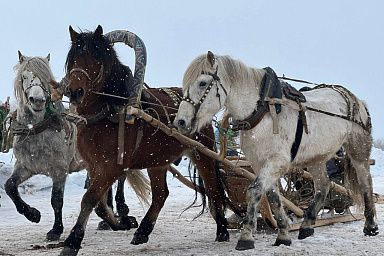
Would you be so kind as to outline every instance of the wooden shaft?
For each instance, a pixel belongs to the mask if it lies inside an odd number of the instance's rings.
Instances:
[[[204,193],[203,192],[204,189],[199,186],[196,183],[196,185],[186,178],[174,167],[170,165],[169,166],[167,169],[173,174],[173,176],[176,178],[182,183],[188,187],[194,190],[195,190],[200,193]]]

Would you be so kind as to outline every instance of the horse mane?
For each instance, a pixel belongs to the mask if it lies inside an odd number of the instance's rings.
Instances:
[[[76,57],[82,56],[86,56],[86,54],[90,54],[94,58],[103,65],[103,75],[106,79],[103,89],[103,92],[124,97],[128,97],[129,93],[129,85],[133,82],[132,77],[133,79],[132,73],[129,67],[122,64],[119,59],[117,54],[109,40],[104,35],[95,37],[94,32],[86,31],[80,31],[77,37],[76,41],[72,42],[66,61],[65,66],[66,73],[68,74],[73,67]],[[107,100],[112,104],[122,104],[121,100],[109,97]]]
[[[28,70],[34,74],[39,78],[43,85],[46,90],[50,92],[50,88],[49,83],[50,81],[55,79],[50,68],[48,60],[42,57],[27,57],[24,61],[15,65],[14,69],[17,73],[14,82],[14,93],[16,100],[22,104],[26,104],[27,100],[24,91],[22,81],[21,74],[24,70]]]
[[[264,74],[264,71],[260,69],[257,69],[246,66],[242,61],[233,59],[229,56],[221,56],[215,55],[218,64],[218,68],[220,75],[220,79],[227,82],[232,85],[240,83],[241,84],[252,84],[261,82]],[[188,86],[197,79],[198,76],[204,71],[210,68],[210,65],[207,58],[206,54],[199,56],[194,60],[190,64],[185,72],[183,79],[183,86]]]

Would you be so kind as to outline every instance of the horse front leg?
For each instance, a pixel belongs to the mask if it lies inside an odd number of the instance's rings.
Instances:
[[[272,211],[276,220],[278,229],[278,235],[276,240],[274,244],[274,246],[284,245],[289,246],[291,245],[291,240],[288,234],[288,226],[289,228],[288,218],[283,207],[280,196],[279,189],[278,189],[275,184],[272,188],[273,189],[268,190],[266,194]]]
[[[214,161],[210,158],[204,155],[200,155],[199,159],[192,158],[192,159],[198,170],[199,174],[204,182],[204,188],[210,203],[210,207],[211,213],[214,218],[216,222],[217,227],[216,236],[216,241],[220,242],[229,241],[229,233],[227,229],[228,224],[225,215],[225,195],[224,190],[220,182],[218,175],[218,167]]]
[[[310,205],[305,212],[303,221],[301,225],[299,230],[298,239],[304,239],[314,234],[314,229],[313,227],[315,223],[317,215],[320,210],[324,205],[325,200],[328,194],[330,186],[330,181],[327,174],[326,168],[326,164],[327,163],[323,162],[317,165],[308,167],[308,171],[312,174],[313,178],[315,192],[314,197]]]
[[[150,179],[152,193],[152,200],[151,205],[146,214],[135,233],[131,243],[135,245],[142,244],[148,242],[150,233],[152,232],[159,214],[169,194],[169,192],[166,180],[167,167],[159,167],[155,168],[148,168],[148,175]]]
[[[5,182],[5,190],[7,194],[11,199],[14,203],[18,212],[26,217],[29,221],[37,223],[40,222],[41,216],[40,212],[36,209],[30,206],[21,198],[18,190],[18,186],[23,182],[31,177],[32,173],[24,167],[17,163],[15,165],[14,171],[9,179]]]
[[[257,213],[259,209],[259,204],[262,196],[268,191],[270,191],[277,182],[281,175],[285,173],[285,169],[281,167],[285,164],[283,157],[270,158],[261,168],[258,176],[253,183],[250,184],[247,190],[247,211],[240,237],[235,248],[237,250],[246,250],[254,248],[254,240],[252,234],[255,228],[257,219]],[[290,240],[287,234],[288,230],[288,226],[284,224],[284,221],[279,221],[279,230],[277,239],[275,245],[283,244],[290,245]],[[277,197],[274,201],[278,204],[279,199]],[[252,162],[253,166],[257,166],[257,164]],[[271,197],[274,194],[270,194]]]
[[[54,241],[59,240],[60,237],[63,232],[62,212],[63,204],[64,191],[66,179],[66,175],[61,175],[57,177],[52,177],[53,183],[51,198],[51,204],[54,211],[55,219],[55,221],[53,227],[47,234],[46,239],[49,241]],[[66,171],[61,172],[64,174],[65,172]]]
[[[94,208],[102,198],[105,193],[107,192],[108,188],[112,185],[116,178],[113,174],[114,174],[113,168],[109,168],[93,174],[91,169],[91,180],[90,185],[88,189],[84,195],[81,202],[81,209],[77,221],[75,225],[71,230],[70,234],[64,242],[64,247],[60,254],[62,256],[73,256],[77,255],[80,249],[81,245],[85,232],[86,225],[90,215]]]

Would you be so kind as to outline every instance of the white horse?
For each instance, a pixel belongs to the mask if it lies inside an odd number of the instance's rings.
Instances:
[[[375,207],[372,197],[372,182],[368,163],[372,142],[370,117],[365,105],[351,93],[341,86],[325,86],[305,92],[306,102],[300,104],[289,100],[283,95],[281,99],[270,97],[266,92],[264,83],[267,75],[264,69],[249,68],[241,62],[226,56],[215,56],[212,52],[198,57],[189,65],[184,75],[183,82],[184,99],[180,106],[174,123],[182,133],[193,133],[210,123],[214,114],[225,107],[234,120],[250,120],[249,116],[256,116],[259,122],[255,127],[249,127],[241,132],[241,147],[258,176],[249,187],[247,191],[247,215],[236,249],[243,250],[254,248],[253,232],[260,199],[263,194],[267,195],[279,229],[275,245],[291,245],[291,240],[288,234],[288,220],[283,209],[278,190],[275,185],[280,177],[291,169],[296,168],[308,167],[313,176],[316,190],[314,201],[307,211],[299,232],[299,239],[305,238],[313,234],[313,227],[317,215],[329,190],[329,180],[326,173],[325,163],[343,146],[351,160],[352,168],[345,181],[355,193],[360,195],[364,202],[366,220],[363,233],[370,236],[378,234],[378,227],[375,221]],[[308,131],[300,133],[300,129]],[[305,112],[299,111],[306,108]]]
[[[19,63],[14,67],[17,73],[14,84],[14,91],[17,102],[17,117],[12,123],[11,128],[14,134],[13,148],[16,161],[12,175],[6,182],[5,187],[6,192],[14,203],[18,212],[24,215],[29,220],[36,223],[40,221],[41,216],[40,212],[23,201],[18,191],[18,186],[23,182],[33,176],[39,174],[45,175],[51,177],[53,182],[51,201],[55,216],[55,221],[53,227],[47,234],[47,240],[58,240],[63,231],[62,214],[64,188],[67,175],[72,172],[84,169],[85,163],[76,157],[76,143],[74,140],[76,132],[75,127],[67,123],[66,130],[64,126],[64,122],[55,111],[59,111],[64,109],[61,102],[55,103],[55,108],[50,100],[50,89],[49,82],[54,79],[49,64],[49,54],[46,58],[38,57],[29,57],[22,55],[19,51]]]

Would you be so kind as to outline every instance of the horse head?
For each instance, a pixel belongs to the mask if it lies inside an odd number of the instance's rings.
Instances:
[[[183,92],[184,98],[180,105],[174,124],[181,133],[193,133],[200,130],[206,125],[211,122],[213,115],[217,113],[223,106],[227,96],[227,92],[220,78],[222,69],[219,66],[220,63],[212,52],[208,51],[207,55],[202,55],[198,57],[190,64],[185,73],[183,79]]]
[[[126,104],[127,98],[140,97],[141,88],[144,82],[144,78],[146,61],[146,51],[144,43],[138,36],[131,32],[123,30],[116,30],[103,35],[103,28],[99,25],[94,32],[85,32],[77,33],[70,25],[69,29],[72,45],[67,57],[66,65],[68,85],[67,92],[72,103],[85,107],[92,102],[93,107],[100,105],[100,101],[96,103],[95,98],[102,99],[97,93],[111,94],[120,97],[115,97],[103,98],[107,104],[118,105]],[[130,68],[122,64],[118,58],[112,44],[117,42],[122,42],[134,49],[135,53],[135,72],[133,77]]]
[[[45,109],[50,98],[50,93],[48,83],[48,81],[53,80],[53,76],[51,70],[49,66],[50,54],[46,58],[36,57],[29,57],[22,55],[19,50],[19,62],[16,67],[17,71],[17,77],[15,80],[15,95],[20,105],[25,105],[29,108],[32,113],[41,113]]]
[[[78,104],[88,101],[95,96],[93,92],[101,90],[105,79],[105,74],[111,70],[105,70],[106,63],[110,69],[111,63],[111,57],[116,55],[112,47],[107,38],[103,36],[103,30],[100,24],[94,32],[87,32],[77,33],[70,25],[69,29],[72,45],[67,57],[66,66],[68,82],[67,89],[71,103]]]

